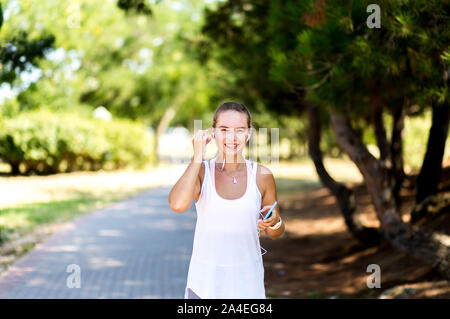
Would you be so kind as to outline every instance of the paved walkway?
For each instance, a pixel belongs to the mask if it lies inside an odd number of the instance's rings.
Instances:
[[[189,211],[179,214],[170,210],[168,202],[169,187],[160,187],[147,190],[140,194],[78,218],[67,224],[66,228],[50,237],[14,263],[0,278],[0,298],[183,298],[192,246],[196,217],[194,203]],[[78,282],[81,288],[76,288]]]

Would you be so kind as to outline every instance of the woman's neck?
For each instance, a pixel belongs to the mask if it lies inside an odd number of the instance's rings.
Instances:
[[[244,157],[240,154],[232,156],[226,155],[224,158],[224,154],[221,154],[221,153],[216,155],[216,166],[220,168],[222,171],[222,166],[225,158],[225,163],[223,167],[223,170],[229,171],[231,172],[241,170],[243,165],[245,165],[245,161]]]

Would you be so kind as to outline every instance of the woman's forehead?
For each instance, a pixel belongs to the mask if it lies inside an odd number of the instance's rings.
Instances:
[[[247,115],[241,112],[234,111],[232,110],[228,110],[230,111],[225,111],[219,114],[218,119],[216,125],[216,127],[221,128],[221,127],[226,128],[247,128]]]

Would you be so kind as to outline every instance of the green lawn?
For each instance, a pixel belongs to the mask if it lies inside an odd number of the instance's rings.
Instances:
[[[145,188],[141,189],[137,188],[119,192],[105,192],[93,195],[92,194],[80,192],[71,199],[22,204],[12,207],[2,208],[0,211],[0,243],[7,241],[14,233],[15,237],[26,234],[34,230],[38,226],[51,223],[60,223],[69,221],[78,216],[83,214],[103,207],[110,203],[115,202],[136,194],[144,190]]]
[[[322,187],[321,183],[317,180],[296,179],[280,178],[275,178],[276,183],[277,187],[277,195],[290,195],[301,192],[305,192]]]

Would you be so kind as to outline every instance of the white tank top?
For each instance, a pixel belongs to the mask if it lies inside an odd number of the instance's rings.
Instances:
[[[204,160],[205,172],[199,199],[196,203],[197,218],[193,246],[193,250],[189,268],[185,295],[187,299],[189,288],[200,298],[214,299],[225,298],[248,299],[266,298],[264,284],[264,270],[260,244],[257,229],[257,223],[261,206],[261,195],[256,182],[257,163],[245,159],[247,170],[247,186],[244,195],[237,199],[225,199],[218,194],[215,187],[215,157],[209,161]]]

